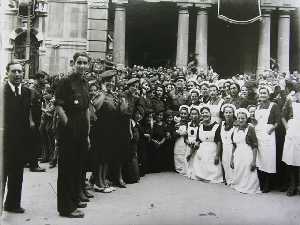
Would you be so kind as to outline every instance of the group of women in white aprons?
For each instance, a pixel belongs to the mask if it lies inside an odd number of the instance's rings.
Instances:
[[[174,148],[174,154],[175,170],[179,173],[191,179],[196,180],[213,183],[224,183],[229,186],[242,193],[265,193],[270,191],[270,184],[271,178],[276,172],[276,149],[275,130],[281,119],[287,131],[283,154],[282,161],[289,165],[290,183],[287,195],[296,195],[298,182],[298,166],[300,166],[300,133],[296,131],[300,124],[300,95],[298,90],[289,97],[284,107],[288,107],[294,114],[288,118],[282,118],[280,110],[276,103],[270,101],[270,92],[268,87],[259,87],[258,92],[259,103],[256,108],[255,113],[251,116],[247,108],[237,108],[236,105],[228,103],[221,98],[216,96],[212,93],[213,97],[207,104],[191,105],[190,106],[184,105],[179,108],[181,120],[177,127],[177,138]]]

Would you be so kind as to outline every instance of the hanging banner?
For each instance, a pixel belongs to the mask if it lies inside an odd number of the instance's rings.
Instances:
[[[218,0],[218,18],[219,18],[228,22],[238,24],[247,24],[252,23],[260,19],[261,15],[260,0]]]

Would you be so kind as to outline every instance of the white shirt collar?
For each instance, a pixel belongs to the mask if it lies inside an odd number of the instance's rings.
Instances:
[[[15,87],[9,80],[8,83],[13,93],[15,93]],[[18,94],[21,95],[21,84],[19,84],[18,87]]]

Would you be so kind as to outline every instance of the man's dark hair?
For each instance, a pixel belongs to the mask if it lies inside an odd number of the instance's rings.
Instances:
[[[75,63],[78,57],[83,56],[81,57],[86,57],[88,60],[89,63],[91,60],[90,56],[85,52],[76,52],[73,56],[73,62]]]
[[[10,68],[11,65],[20,64],[22,67],[23,69],[23,66],[20,62],[16,61],[12,61],[8,63],[6,67],[6,71],[8,72]]]
[[[35,76],[36,79],[44,79],[47,75],[47,73],[43,71],[38,71]]]

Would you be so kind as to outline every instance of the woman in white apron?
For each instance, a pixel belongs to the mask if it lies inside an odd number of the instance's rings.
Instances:
[[[255,127],[256,134],[258,139],[258,145],[257,164],[260,183],[262,192],[266,193],[270,191],[270,181],[272,174],[276,174],[276,150],[275,129],[277,126],[280,119],[280,113],[277,104],[269,101],[270,93],[268,87],[261,87],[258,91],[260,104],[257,108],[255,112],[255,118],[257,123]]]
[[[236,190],[242,193],[253,194],[260,193],[260,189],[258,176],[256,168],[256,163],[257,145],[258,145],[254,127],[246,122],[249,117],[249,113],[246,108],[241,108],[236,111],[236,114],[238,123],[238,127],[235,127],[233,132],[232,139],[234,146],[232,151],[231,166],[233,170],[233,174],[232,187]]]
[[[299,183],[299,177],[300,155],[300,134],[299,130],[300,126],[300,92],[298,86],[296,93],[289,97],[284,107],[285,117],[282,118],[282,121],[286,129],[286,134],[283,152],[282,160],[287,166],[287,171],[290,179],[289,182],[289,187],[287,193],[288,196],[292,196],[297,194],[297,187]]]
[[[212,121],[216,121],[218,123],[222,122],[221,121],[220,113],[222,104],[224,103],[224,100],[218,96],[218,86],[215,84],[210,84],[209,92],[210,96],[210,99],[207,105],[209,106],[211,113],[211,119]]]
[[[198,109],[196,110],[200,110],[200,91],[197,89],[191,89],[190,92],[190,108],[193,108],[191,107]]]
[[[216,131],[219,125],[215,122],[211,122],[211,115],[209,107],[203,107],[200,112],[203,120],[199,128],[199,133],[198,137],[200,142],[200,146],[196,152],[193,157],[192,173],[190,175],[190,179],[201,180],[206,182],[217,183],[222,183],[223,181],[222,170],[220,161],[220,146],[217,145],[215,138]]]
[[[198,109],[192,107],[190,110],[190,117],[191,121],[188,123],[187,130],[187,135],[186,142],[188,149],[187,153],[188,153],[187,158],[188,164],[187,175],[190,179],[191,178],[191,174],[193,174],[193,167],[194,157],[193,157],[198,149],[200,144],[198,136],[199,130],[199,119],[200,113]]]
[[[222,148],[222,158],[221,156],[222,161],[223,173],[224,171],[225,184],[230,185],[231,185],[232,181],[233,171],[231,167],[230,168],[230,163],[232,152],[233,145],[232,140],[232,135],[234,128],[234,116],[236,109],[234,105],[230,104],[224,104],[221,109],[223,113],[224,117],[224,121],[221,122],[218,129],[216,134],[218,141],[220,144]]]
[[[180,114],[180,120],[179,124],[176,125],[176,132],[177,138],[175,142],[174,149],[174,161],[175,171],[183,175],[186,175],[187,171],[187,160],[186,158],[188,149],[186,144],[185,141],[187,134],[187,127],[189,112],[189,107],[185,105],[182,105],[179,110]]]

